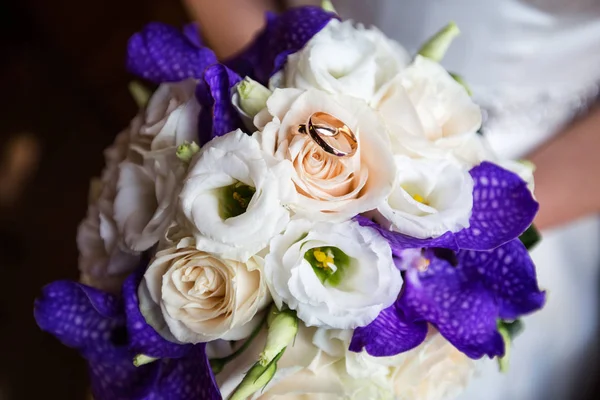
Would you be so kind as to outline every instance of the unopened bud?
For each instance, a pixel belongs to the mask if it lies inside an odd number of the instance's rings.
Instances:
[[[139,354],[135,356],[133,360],[133,364],[137,367],[139,367],[153,362],[159,359],[154,357],[153,357],[142,354]]]
[[[182,161],[186,163],[189,163],[193,157],[201,148],[194,142],[190,143],[186,142],[178,146],[176,153],[177,157]]]
[[[267,321],[268,325],[268,332],[266,344],[264,349],[260,356],[259,363],[263,366],[268,365],[277,355],[293,341],[298,331],[298,319],[294,311],[287,309],[279,312],[274,304],[271,308]]]
[[[424,44],[419,51],[420,55],[437,62],[441,61],[453,40],[461,33],[458,27],[454,22],[450,22],[449,24],[437,33]]]
[[[236,90],[239,97],[239,106],[243,112],[247,114],[251,119],[266,106],[267,99],[270,97],[272,92],[264,86],[248,77],[247,77],[236,85]]]
[[[263,388],[271,381],[277,370],[277,362],[282,355],[285,349],[284,349],[268,364],[264,366],[257,362],[246,374],[243,379],[229,399],[230,400],[241,400],[250,398],[254,393]]]

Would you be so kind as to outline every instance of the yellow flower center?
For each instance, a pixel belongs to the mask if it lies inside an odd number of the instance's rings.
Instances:
[[[313,250],[313,255],[317,263],[316,267],[322,268],[328,270],[332,269],[331,265],[335,265],[334,262],[334,256],[333,252],[329,251],[325,252],[318,248]]]
[[[412,196],[414,200],[425,205],[429,205],[429,202],[422,196],[418,194],[415,194]]]

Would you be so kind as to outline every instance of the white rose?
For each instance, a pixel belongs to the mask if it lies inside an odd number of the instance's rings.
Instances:
[[[468,171],[446,160],[414,159],[404,156],[396,156],[395,159],[398,170],[397,180],[393,191],[383,204],[377,209],[386,221],[384,225],[390,225],[390,229],[418,238],[425,238],[436,237],[448,232],[456,232],[469,226],[473,202],[472,194],[474,183]]]
[[[376,28],[365,29],[362,25],[354,26],[352,21],[341,22],[333,19],[306,44],[303,49],[289,56],[283,72],[282,83],[284,87],[307,89],[314,88],[328,92],[349,95],[370,101],[379,88],[391,79],[411,61],[408,53],[396,42],[388,38]]]
[[[211,341],[217,339],[238,340],[250,335],[256,314],[266,307],[271,300],[259,264],[260,260],[252,258],[245,263],[219,258],[196,249],[193,239],[188,238],[180,241],[177,247],[172,247],[158,252],[148,268],[139,289],[140,303],[147,320],[166,338],[172,337],[183,343],[195,343]],[[154,314],[159,310],[167,326],[161,326]]]
[[[454,398],[464,390],[476,369],[477,362],[469,358],[458,350],[437,332],[427,338],[425,342],[416,348],[393,358],[394,362],[391,368],[391,380],[398,400],[440,400]]]
[[[133,158],[140,156],[130,150],[131,141],[141,141],[137,134],[141,121],[141,117],[136,117],[127,129],[118,134],[113,144],[104,151],[106,164],[101,177],[91,182],[89,205],[86,217],[79,226],[77,234],[77,244],[79,252],[79,266],[82,282],[94,287],[111,292],[119,292],[121,284],[127,275],[138,266],[139,257],[137,253],[127,250],[123,244],[115,221],[113,205],[116,194],[117,183],[119,176],[119,164],[128,157]]]
[[[161,85],[149,101],[144,120],[139,130],[139,136],[149,141],[141,144],[133,143],[130,147],[142,156],[138,158],[128,158],[121,163],[115,203],[114,216],[126,246],[133,251],[145,251],[160,240],[171,223],[174,215],[176,200],[181,188],[181,184],[188,167],[176,157],[177,146],[185,142],[197,141],[197,120],[200,108],[194,96],[195,81],[189,80],[178,83]]]
[[[389,136],[377,113],[362,101],[345,95],[332,95],[316,90],[301,91],[296,89],[277,89],[267,101],[267,108],[255,116],[255,124],[261,131],[254,134],[264,151],[279,160],[290,160],[294,168],[293,180],[298,194],[297,202],[290,205],[296,213],[313,220],[343,221],[356,215],[376,208],[390,192],[395,178],[395,166],[389,144]],[[315,112],[325,112],[344,122],[355,134],[358,140],[358,151],[351,157],[338,157],[327,153],[312,140],[309,135],[298,133],[298,126],[306,123],[308,118]]]
[[[356,385],[353,381],[371,382],[369,386],[371,391],[375,391],[379,397],[362,397],[366,398],[384,398],[389,393],[395,400],[438,400],[454,398],[465,388],[476,368],[477,362],[469,358],[459,351],[438,333],[433,330],[422,344],[413,350],[391,357],[375,357],[368,354],[364,351],[357,353],[347,350],[352,336],[352,330],[328,330],[320,329],[314,335],[313,342],[316,346],[330,356],[344,360],[343,365],[345,372],[340,374],[346,386]]]
[[[468,158],[475,151],[482,151],[474,138],[481,125],[482,119],[480,108],[474,103],[464,88],[452,78],[442,66],[421,56],[417,56],[413,63],[401,72],[381,89],[373,103],[373,107],[379,111],[389,128],[396,153],[437,158],[455,157],[459,162],[464,152]],[[474,150],[465,147],[477,146]]]
[[[325,327],[346,329],[367,325],[375,319],[381,310],[388,307],[396,300],[402,285],[401,275],[394,265],[389,244],[372,230],[361,227],[357,222],[349,221],[335,224],[322,222],[317,224],[306,220],[292,220],[284,233],[271,240],[270,252],[265,259],[265,275],[274,300],[279,307],[284,302],[292,309],[296,310],[298,317],[309,326]]]
[[[182,211],[195,228],[195,235],[198,248],[221,254],[225,257],[244,261],[267,246],[271,238],[285,229],[290,217],[289,212],[285,207],[286,203],[294,201],[295,192],[291,178],[293,169],[288,161],[279,162],[265,156],[255,139],[238,130],[214,139],[204,146],[192,163],[180,197]]]

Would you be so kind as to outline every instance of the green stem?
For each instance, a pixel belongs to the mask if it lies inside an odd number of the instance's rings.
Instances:
[[[230,355],[226,357],[213,359],[209,360],[211,364],[217,364],[222,366],[221,370],[228,363],[235,359],[247,349],[258,335],[262,329],[263,326],[267,319],[268,312],[263,318],[259,324],[257,325],[248,338],[240,348]],[[214,374],[216,374],[221,371],[219,371]]]

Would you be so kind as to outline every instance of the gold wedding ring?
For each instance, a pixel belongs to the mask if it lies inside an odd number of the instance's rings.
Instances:
[[[349,127],[340,120],[333,116],[324,112],[316,112],[309,117],[307,123],[299,126],[298,131],[303,134],[308,134],[314,142],[322,148],[326,152],[339,157],[349,157],[355,154],[358,148],[358,141],[355,135]]]

